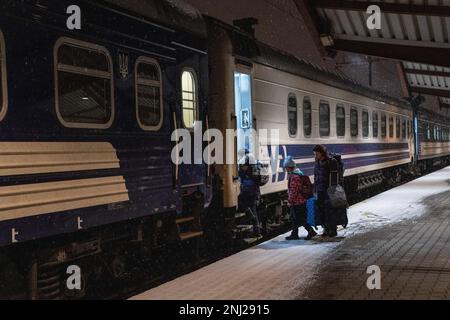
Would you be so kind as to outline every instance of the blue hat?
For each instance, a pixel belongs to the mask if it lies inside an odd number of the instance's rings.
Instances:
[[[297,166],[292,156],[288,156],[285,160],[283,166],[285,168],[296,168]]]

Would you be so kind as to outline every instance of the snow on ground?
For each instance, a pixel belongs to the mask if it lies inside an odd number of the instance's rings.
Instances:
[[[417,218],[425,213],[426,206],[422,203],[424,199],[433,195],[445,192],[450,190],[450,167],[420,178],[407,184],[393,189],[362,202],[351,207],[349,211],[349,228],[347,233],[359,233],[365,230],[396,222],[406,219],[412,219]],[[354,230],[357,226],[362,228]]]
[[[250,249],[244,251],[160,286],[133,298],[135,300],[266,300],[291,299],[301,295],[301,290],[313,281],[320,263],[342,242],[323,242],[315,241],[311,242],[299,241],[289,242],[284,239],[288,235],[283,235]],[[353,206],[349,210],[349,228],[339,233],[347,238],[374,228],[408,219],[414,219],[425,213],[426,206],[422,204],[423,200],[432,195],[442,193],[450,190],[450,167],[421,178],[402,186],[396,188]]]

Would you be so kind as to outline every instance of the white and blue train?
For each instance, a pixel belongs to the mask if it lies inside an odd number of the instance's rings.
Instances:
[[[184,245],[206,238],[208,244],[226,239],[227,230],[234,227],[239,186],[236,181],[237,165],[176,165],[171,160],[171,152],[175,144],[171,139],[172,132],[179,128],[192,129],[194,121],[203,121],[210,129],[279,129],[281,145],[260,151],[269,159],[272,177],[262,190],[264,204],[279,206],[287,188],[287,177],[280,166],[284,158],[291,154],[307,174],[313,175],[312,146],[323,143],[332,151],[342,154],[346,170],[346,186],[353,193],[409,173],[415,165],[424,171],[450,163],[450,127],[430,116],[415,114],[407,102],[388,97],[258,42],[249,34],[169,0],[4,0],[0,4],[0,297],[60,298],[74,295],[65,291],[65,265],[76,264],[82,267],[84,284],[104,269],[117,279],[123,277],[127,251],[150,252],[173,244]],[[68,30],[66,8],[77,4],[82,10],[82,30]],[[238,140],[235,158],[243,147]],[[74,296],[83,296],[83,289]]]
[[[281,167],[285,156],[293,156],[301,169],[308,175],[313,176],[314,164],[313,147],[318,144],[326,145],[329,151],[341,154],[345,167],[346,188],[349,193],[354,193],[388,183],[394,184],[420,170],[424,172],[434,167],[448,164],[450,153],[450,125],[443,120],[433,121],[424,119],[437,119],[425,111],[415,112],[407,101],[386,96],[374,90],[361,86],[349,79],[312,65],[303,60],[281,52],[257,41],[248,34],[208,17],[208,28],[212,30],[209,42],[210,80],[210,111],[219,108],[226,111],[210,115],[218,127],[246,130],[246,124],[242,124],[240,113],[250,114],[255,129],[279,129],[280,147],[267,147],[258,151],[270,164],[272,178],[262,189],[262,194],[268,199],[278,199],[287,190],[287,176]],[[224,207],[235,208],[237,187],[233,184],[234,167],[225,165],[221,172],[224,180]],[[238,150],[249,145],[238,145]],[[427,126],[428,133],[423,133]]]

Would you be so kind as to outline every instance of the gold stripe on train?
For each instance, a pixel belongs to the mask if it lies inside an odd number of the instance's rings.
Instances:
[[[75,180],[24,185],[0,187],[0,221],[3,221],[46,214],[90,207],[128,201],[129,200],[128,191],[126,187],[125,180],[122,176],[113,177]]]
[[[115,149],[110,143],[100,142],[0,142],[0,176],[7,176],[33,174],[48,173],[110,169],[120,168],[120,164]]]

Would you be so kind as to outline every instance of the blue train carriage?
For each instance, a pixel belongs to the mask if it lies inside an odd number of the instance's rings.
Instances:
[[[145,243],[152,248],[174,242],[193,239],[202,235],[200,214],[211,199],[210,181],[206,165],[175,165],[170,158],[175,142],[170,139],[175,128],[191,128],[195,120],[206,120],[208,83],[208,67],[205,26],[199,14],[191,9],[176,7],[169,1],[135,1],[115,0],[101,1],[11,0],[0,3],[0,67],[0,252],[1,288],[9,299],[13,293],[28,293],[33,298],[51,298],[63,295],[60,278],[45,279],[44,269],[73,262],[79,263],[108,248],[112,248],[111,260],[106,264],[121,266],[121,243]],[[81,30],[68,30],[66,8],[77,4],[81,10]],[[31,285],[24,289],[24,283],[13,280],[12,274],[30,280]],[[115,275],[120,277],[120,266]]]
[[[417,165],[423,173],[429,172],[438,167],[443,167],[450,164],[450,119],[446,118],[441,115],[438,115],[424,108],[422,108],[418,111],[416,124],[417,128],[417,156]]]
[[[414,158],[414,139],[412,127],[412,109],[407,102],[388,97],[376,91],[364,87],[337,73],[328,71],[257,41],[251,33],[251,20],[240,23],[245,29],[229,26],[212,18],[206,18],[210,32],[209,43],[209,56],[211,68],[210,108],[220,107],[225,113],[211,115],[216,127],[223,129],[234,128],[249,132],[249,128],[279,130],[280,147],[274,146],[268,137],[267,145],[258,150],[264,163],[269,166],[272,179],[261,189],[266,206],[274,205],[280,209],[280,200],[285,198],[287,186],[287,176],[281,166],[286,155],[294,156],[299,166],[306,174],[313,176],[314,165],[313,146],[317,144],[325,144],[331,152],[342,154],[345,166],[346,188],[352,194],[390,182],[394,184],[403,175],[408,175]],[[224,205],[231,217],[236,207],[239,188],[233,179],[237,169],[235,165],[225,165],[218,170],[224,183],[223,193]],[[241,148],[248,147],[248,140],[243,137],[234,151],[236,155]],[[250,119],[250,125],[242,119]]]

